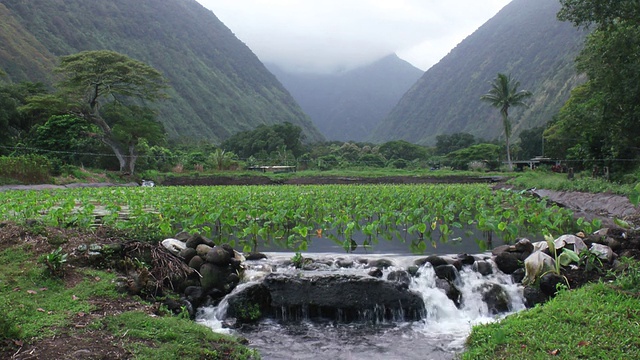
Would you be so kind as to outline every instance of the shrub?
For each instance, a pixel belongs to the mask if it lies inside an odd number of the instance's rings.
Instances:
[[[24,156],[8,157],[0,157],[0,177],[11,178],[23,183],[32,184],[49,182],[51,175],[51,163],[46,157],[38,155],[22,155]]]

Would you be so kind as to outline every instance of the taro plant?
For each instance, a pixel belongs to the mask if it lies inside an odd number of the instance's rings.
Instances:
[[[578,263],[580,260],[579,256],[572,250],[565,248],[562,249],[562,253],[558,254],[555,244],[554,238],[550,234],[546,234],[545,236],[546,243],[548,244],[550,253],[554,256],[555,263],[555,267],[544,274],[541,277],[548,273],[553,273],[560,276],[564,279],[566,284],[569,283],[567,278],[562,273],[562,267],[570,264],[574,262]]]
[[[584,267],[585,272],[595,271],[601,274],[603,273],[603,265],[602,261],[599,257],[598,253],[587,249],[583,249],[579,254],[579,258],[580,260],[579,264]]]
[[[50,275],[56,277],[62,277],[64,274],[64,266],[66,263],[68,254],[62,252],[62,248],[58,247],[57,249],[48,254],[42,256],[40,261],[45,264]]]

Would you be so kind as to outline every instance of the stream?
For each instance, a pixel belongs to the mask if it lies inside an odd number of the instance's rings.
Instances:
[[[507,314],[493,315],[478,290],[487,284],[499,284],[509,296],[509,314],[525,308],[521,288],[512,281],[511,276],[501,273],[490,259],[490,253],[473,256],[479,260],[488,260],[492,265],[494,274],[482,276],[470,266],[463,267],[455,284],[463,296],[459,307],[436,285],[437,277],[429,262],[420,267],[410,281],[408,289],[420,294],[425,304],[422,320],[410,322],[404,321],[382,321],[374,314],[364,312],[359,316],[362,321],[344,323],[338,319],[326,319],[310,316],[304,311],[297,313],[290,313],[283,309],[277,318],[262,320],[256,324],[244,325],[232,330],[224,327],[227,302],[224,298],[219,305],[199,308],[196,320],[218,332],[230,333],[246,338],[250,347],[257,349],[264,360],[307,359],[331,359],[342,360],[361,359],[371,360],[452,359],[464,349],[464,343],[473,325],[494,321]],[[267,253],[268,258],[257,261],[246,261],[245,281],[228,296],[262,280],[269,273],[280,273],[299,276],[338,274],[365,276],[371,269],[364,264],[363,258],[370,260],[383,259],[390,260],[393,265],[383,270],[383,280],[393,271],[406,270],[420,257],[406,254],[401,255],[325,253],[304,254],[305,258],[312,258],[314,266],[302,270],[294,268],[290,263],[293,253]]]

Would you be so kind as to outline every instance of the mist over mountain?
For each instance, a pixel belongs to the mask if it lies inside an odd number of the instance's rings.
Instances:
[[[296,100],[318,128],[328,140],[349,141],[363,141],[368,137],[372,130],[389,112],[397,103],[405,92],[419,79],[424,72],[393,54],[385,57],[371,64],[338,74],[316,74],[289,72],[273,64],[266,65]]]
[[[261,124],[273,124],[287,121],[302,127],[308,141],[317,141],[325,139],[287,91],[248,48],[211,12],[193,0],[113,0],[93,1],[71,0],[0,0],[0,66],[7,74],[10,81],[54,82],[51,71],[57,63],[57,57],[87,50],[110,49],[147,63],[162,72],[172,88],[168,91],[170,99],[157,104],[158,118],[164,125],[170,137],[200,139],[218,142],[239,131],[250,130]]]
[[[489,83],[500,73],[510,74],[522,84],[520,88],[533,92],[534,96],[528,102],[530,106],[525,109],[513,109],[510,115],[514,124],[514,134],[520,130],[542,125],[549,121],[569,97],[571,89],[584,80],[575,72],[574,61],[582,46],[586,33],[556,19],[560,5],[557,0],[514,0],[495,16],[462,42],[438,63],[428,70],[402,98],[386,118],[381,121],[368,139],[379,142],[401,139],[416,143],[433,145],[437,135],[466,132],[485,139],[493,139],[502,135],[503,131],[499,112],[479,98],[490,90]]]

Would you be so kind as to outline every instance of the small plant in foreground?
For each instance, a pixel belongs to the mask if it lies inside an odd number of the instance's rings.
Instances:
[[[579,263],[580,259],[579,256],[573,251],[566,248],[562,248],[562,253],[558,255],[558,251],[557,251],[553,237],[549,234],[544,236],[549,248],[550,253],[554,256],[555,264],[555,268],[551,270],[547,271],[547,273],[551,272],[562,277],[567,285],[569,283],[567,278],[563,275],[561,271],[563,266],[567,266],[573,262]],[[545,274],[541,275],[544,276]]]
[[[617,277],[616,283],[622,290],[631,291],[640,291],[640,263],[633,259],[627,258],[622,258],[621,261],[625,268],[622,272],[622,276]]]
[[[296,252],[294,256],[291,259],[291,261],[294,267],[300,269],[304,264],[305,260],[301,253],[300,252]]]
[[[582,250],[579,255],[580,260],[579,264],[584,267],[585,272],[595,271],[602,275],[604,267],[602,261],[599,257],[598,253],[591,251],[587,249]]]
[[[66,263],[68,254],[62,252],[62,248],[58,247],[57,249],[48,254],[42,256],[40,261],[45,264],[50,275],[57,277],[62,277],[64,273],[64,266]]]

